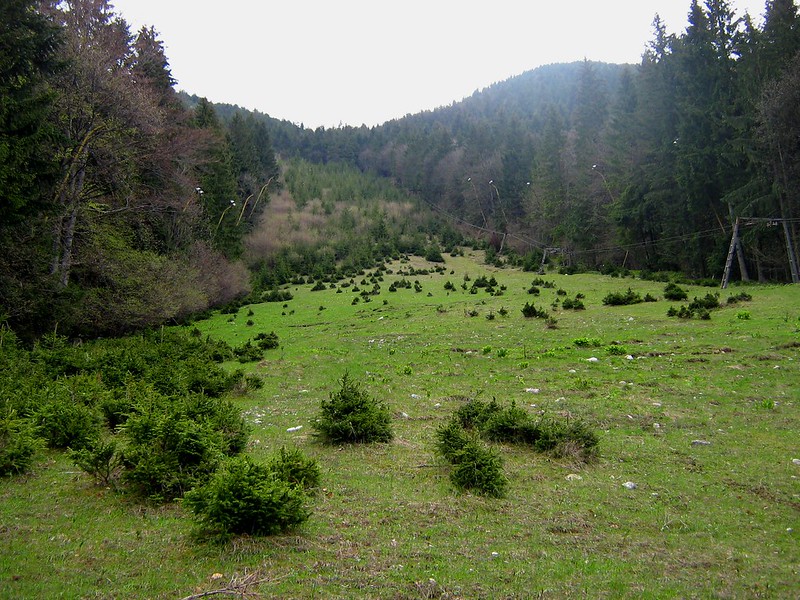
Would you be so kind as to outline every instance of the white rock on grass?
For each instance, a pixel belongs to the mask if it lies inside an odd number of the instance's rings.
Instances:
[[[291,427],[286,430],[288,432],[296,432],[302,429],[303,427],[302,425],[298,425],[300,426]]]
[[[794,458],[793,460],[792,458],[792,463],[795,465],[800,466],[800,459],[796,458]]]
[[[587,359],[587,362],[595,363],[599,362],[599,359],[596,357],[589,357],[591,358]]]
[[[571,473],[565,477],[566,480],[571,481],[575,481],[582,480],[582,476],[579,475],[579,474]]]
[[[696,439],[698,440],[693,440],[691,443],[692,446],[706,446],[711,445],[711,442],[704,440]]]
[[[623,484],[623,485],[626,489],[633,490],[638,488],[637,484],[633,482],[629,481],[628,481]]]

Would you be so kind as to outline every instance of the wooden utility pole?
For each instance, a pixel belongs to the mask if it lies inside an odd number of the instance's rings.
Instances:
[[[793,283],[800,283],[800,275],[798,275],[798,268],[795,259],[795,255],[789,227],[788,220],[782,218],[784,232],[786,240],[787,250],[791,274]]]
[[[729,283],[732,267],[734,252],[735,254],[739,241],[738,233],[740,221],[737,216],[734,226],[728,253],[726,260],[722,281],[721,289],[726,289]]]

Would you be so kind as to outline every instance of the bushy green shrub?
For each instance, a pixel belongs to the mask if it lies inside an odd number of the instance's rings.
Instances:
[[[204,484],[187,492],[182,502],[193,512],[201,525],[210,531],[223,535],[239,534],[262,535],[271,535],[286,531],[303,523],[309,518],[310,513],[306,506],[307,497],[302,487],[289,482],[267,466],[255,463],[245,456],[230,459]]]
[[[439,426],[436,431],[435,436],[435,449],[441,456],[451,463],[455,462],[459,454],[463,449],[472,439],[463,427],[454,419],[452,419],[445,424]]]
[[[121,478],[125,485],[135,494],[158,501],[169,501],[182,496],[187,490],[206,481],[214,472],[224,457],[234,455],[245,449],[248,432],[246,424],[236,408],[229,402],[200,395],[181,398],[169,398],[152,396],[134,405],[131,415],[120,429],[123,442],[122,463],[124,469]]]
[[[33,414],[33,421],[36,426],[37,433],[46,443],[51,448],[65,449],[69,447],[75,449],[83,447],[85,444],[101,435],[103,418],[99,409],[75,401],[68,395],[60,390],[54,390],[54,394],[49,397]]]
[[[353,380],[347,372],[340,380],[340,389],[330,394],[330,399],[322,401],[319,416],[312,424],[323,442],[332,443],[389,442],[393,437],[391,422],[391,413],[386,405],[372,397],[365,391],[359,382]]]
[[[476,398],[472,398],[458,408],[454,414],[454,418],[459,425],[467,429],[482,429],[487,421],[496,413],[502,409],[494,398],[487,403]]]
[[[258,347],[262,350],[274,349],[279,347],[279,339],[276,333],[274,332],[266,333],[263,332],[256,335],[255,338]]]
[[[529,445],[538,452],[545,452],[558,455],[571,455],[586,461],[596,455],[599,440],[596,433],[584,422],[579,420],[564,420],[547,417],[536,418],[513,402],[507,406],[502,405],[494,399],[488,403],[472,398],[454,412],[451,423],[437,432],[437,439],[440,446],[442,436],[455,436],[459,431],[447,429],[453,427],[474,431],[480,436],[491,441]]]
[[[16,412],[8,406],[0,404],[0,476],[20,474],[28,471],[32,465],[36,452],[44,445],[36,435],[34,427],[29,419],[19,417]]]
[[[585,305],[581,299],[577,298],[573,299],[565,298],[562,303],[562,307],[567,310],[585,310]]]
[[[260,361],[263,357],[263,351],[258,346],[253,344],[251,340],[247,340],[246,342],[234,348],[234,353],[237,359],[240,363],[255,362]]]
[[[751,294],[744,292],[739,292],[741,293],[730,296],[727,300],[727,304],[735,304],[739,302],[748,302],[752,300]]]
[[[671,282],[665,286],[664,291],[664,298],[668,300],[678,301],[687,299],[688,295],[687,291],[682,288],[675,283]]]
[[[321,476],[320,469],[316,460],[306,456],[298,448],[288,450],[283,446],[269,463],[269,469],[281,479],[310,493],[319,486]]]
[[[639,293],[635,292],[629,287],[625,293],[617,292],[613,292],[608,294],[603,298],[602,303],[609,306],[616,306],[637,304],[643,302],[643,299]]]
[[[708,310],[719,308],[719,294],[714,294],[708,293],[704,297],[699,299],[695,297],[688,307],[691,310],[695,311],[703,309]]]
[[[97,483],[107,486],[115,486],[122,469],[122,457],[117,447],[117,440],[113,438],[105,440],[99,438],[89,442],[79,449],[70,451],[70,456],[74,463],[85,472],[93,477]]]
[[[536,451],[549,453],[557,457],[569,457],[578,460],[586,461],[595,457],[598,449],[599,439],[596,433],[582,420],[572,420],[556,419],[552,417],[541,417],[536,424],[535,434],[529,441]]]
[[[486,439],[499,442],[518,443],[526,443],[530,437],[530,430],[533,424],[532,417],[524,409],[517,407],[513,401],[510,406],[500,407],[490,415],[481,428],[481,433]]]
[[[546,310],[538,309],[534,305],[526,302],[522,310],[523,316],[526,318],[538,318],[547,319],[549,315]]]
[[[508,480],[503,471],[503,461],[498,452],[493,449],[485,447],[472,440],[457,452],[455,457],[452,461],[453,469],[450,474],[450,480],[457,489],[465,491],[474,491],[482,495],[498,498],[502,498],[507,494]]]
[[[572,343],[577,347],[583,348],[594,347],[599,347],[602,345],[602,341],[600,339],[596,338],[583,337],[574,339],[573,339]]]

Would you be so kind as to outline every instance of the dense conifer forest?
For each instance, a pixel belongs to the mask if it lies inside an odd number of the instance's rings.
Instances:
[[[651,270],[678,270],[694,278],[721,278],[735,223],[740,223],[735,271],[742,278],[791,281],[797,264],[800,175],[800,19],[793,0],[768,0],[762,22],[735,14],[725,0],[688,1],[689,25],[682,33],[668,32],[658,18],[640,65],[614,65],[589,62],[545,66],[483,89],[462,101],[372,127],[307,128],[252,111],[177,92],[162,41],[153,27],[134,32],[106,0],[43,1],[7,0],[0,9],[0,316],[25,339],[54,329],[71,336],[111,335],[176,321],[303,276],[320,277],[372,265],[399,253],[425,254],[466,242],[487,246],[493,259],[534,266],[550,248],[573,268],[601,268],[612,265]]]

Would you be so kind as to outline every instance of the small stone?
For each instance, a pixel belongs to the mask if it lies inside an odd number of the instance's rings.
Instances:
[[[699,440],[693,440],[691,443],[692,446],[706,446],[711,445],[711,442],[705,440],[701,440],[697,439]]]
[[[599,359],[596,357],[589,357],[591,358],[587,359],[587,362],[591,362],[594,363],[599,362]]]
[[[634,357],[631,355],[626,355],[626,360],[634,360]]]
[[[633,490],[638,488],[637,484],[633,482],[629,481],[628,481],[623,484],[623,485],[626,489]]]
[[[526,390],[524,390],[528,393],[537,394],[541,391],[540,390],[539,388],[526,388]]]
[[[499,557],[499,553],[495,551],[496,552],[492,552],[491,555],[492,558],[496,558]]]
[[[409,396],[413,399],[419,399],[422,397],[419,394],[413,393]]]
[[[653,423],[653,428],[656,429],[660,429],[661,427],[662,426],[658,423]]]
[[[401,417],[408,420],[409,416],[407,413],[403,412],[401,412]]]
[[[288,432],[295,432],[300,430],[304,427],[302,425],[298,425],[300,426],[291,427],[286,430]]]
[[[571,481],[575,481],[582,480],[582,476],[578,475],[580,474],[571,473],[566,476],[566,480]]]
[[[792,458],[792,463],[796,465],[800,466],[800,459],[796,458],[794,458],[793,460]]]
[[[574,374],[578,372],[574,369],[570,369],[569,372],[570,374]]]

